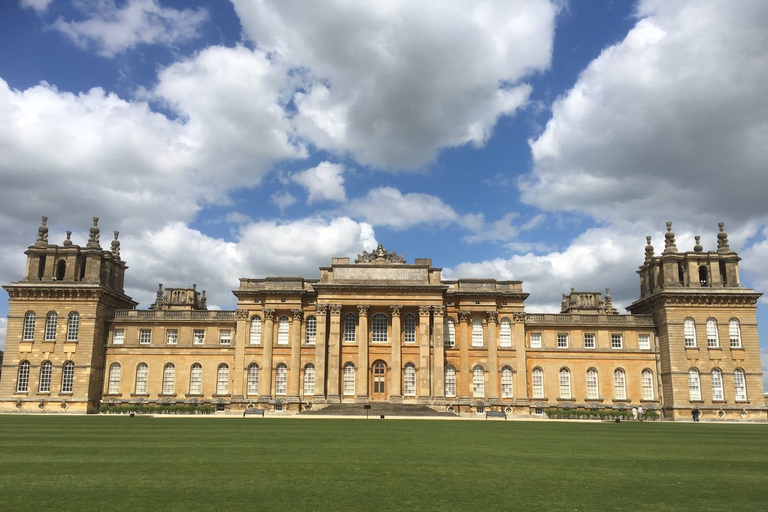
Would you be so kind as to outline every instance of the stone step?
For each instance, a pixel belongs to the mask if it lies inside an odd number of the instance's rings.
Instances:
[[[366,412],[371,416],[401,416],[424,417],[456,417],[456,414],[445,412],[438,412],[425,405],[417,404],[396,404],[372,402],[370,410],[366,411],[364,404],[331,404],[320,410],[303,411],[301,414],[308,415],[315,415],[366,416]]]

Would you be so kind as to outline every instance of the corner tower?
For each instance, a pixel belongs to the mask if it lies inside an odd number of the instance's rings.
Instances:
[[[761,294],[742,286],[739,277],[738,255],[730,249],[723,223],[719,223],[716,251],[704,251],[699,236],[695,236],[696,244],[692,251],[678,252],[671,222],[667,222],[664,251],[657,257],[648,235],[644,263],[639,269],[641,297],[627,308],[632,314],[651,314],[656,325],[660,355],[664,414],[667,419],[690,419],[692,408],[699,408],[704,420],[730,419],[751,420],[766,420],[756,318],[756,303]]]
[[[9,295],[9,308],[4,365],[0,387],[0,412],[95,412],[100,398],[108,323],[115,309],[133,308],[138,304],[124,293],[123,286],[126,264],[120,257],[120,244],[117,231],[108,251],[102,250],[99,241],[98,218],[94,218],[85,247],[72,244],[70,230],[61,246],[48,243],[47,217],[43,217],[35,243],[28,248],[25,278],[4,287]]]

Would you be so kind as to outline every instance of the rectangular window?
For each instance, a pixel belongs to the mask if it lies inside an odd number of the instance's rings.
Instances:
[[[125,333],[124,329],[120,328],[122,329],[115,329],[113,335],[113,345],[122,345],[124,342]]]
[[[231,330],[229,329],[224,329],[220,330],[220,344],[223,345],[230,345],[231,343]]]
[[[622,334],[612,334],[611,337],[611,348],[614,349],[622,349],[623,347],[623,338]]]
[[[204,344],[205,335],[205,331],[202,329],[196,329],[194,330],[193,331],[193,343],[196,345],[200,345]]]
[[[542,344],[542,337],[541,333],[531,333],[530,336],[530,347],[533,348],[541,348]]]
[[[178,341],[178,330],[176,329],[168,329],[167,332],[166,343],[169,345],[176,345]]]
[[[584,334],[584,347],[587,348],[595,348],[595,334]]]
[[[638,338],[639,349],[644,350],[648,350],[651,348],[650,341],[650,335],[648,334],[640,334]]]
[[[140,329],[140,335],[139,340],[140,344],[150,344],[151,342],[151,329]]]
[[[557,347],[560,348],[568,348],[568,334],[560,333],[558,334],[557,335]]]

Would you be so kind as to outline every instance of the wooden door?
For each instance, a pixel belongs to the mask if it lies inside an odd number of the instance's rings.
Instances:
[[[372,371],[372,377],[371,381],[373,387],[371,395],[371,400],[378,401],[387,401],[387,386],[386,382],[387,376],[387,369],[386,364],[382,361],[376,361],[373,366]]]

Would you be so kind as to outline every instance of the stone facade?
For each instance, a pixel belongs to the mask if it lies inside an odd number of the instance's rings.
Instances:
[[[692,252],[678,253],[670,226],[665,251],[657,257],[649,241],[644,264],[640,267],[641,297],[619,315],[608,293],[575,291],[563,295],[561,314],[526,313],[522,282],[487,279],[444,280],[430,258],[411,262],[380,247],[355,259],[337,258],[314,279],[295,277],[240,278],[236,311],[208,311],[205,294],[195,287],[158,289],[155,302],[145,311],[123,293],[124,262],[120,260],[117,233],[109,251],[100,249],[95,218],[88,245],[80,248],[67,239],[61,247],[48,243],[45,218],[34,245],[29,247],[26,278],[5,287],[11,296],[5,358],[0,386],[0,411],[95,412],[100,403],[209,403],[224,411],[239,413],[249,406],[290,413],[340,402],[419,403],[465,415],[497,409],[520,416],[537,415],[550,408],[625,409],[640,405],[669,419],[688,419],[693,406],[702,410],[704,420],[765,421],[766,417],[755,315],[758,294],[739,285],[737,255],[731,251],[721,227],[717,251],[704,252],[698,243]],[[60,319],[55,326],[49,319],[52,312]],[[692,342],[689,335],[691,321],[696,331]]]

